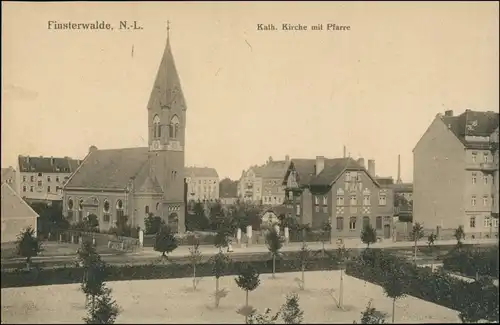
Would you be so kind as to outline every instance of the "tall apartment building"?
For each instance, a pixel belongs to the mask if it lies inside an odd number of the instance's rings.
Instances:
[[[374,161],[370,160],[369,166],[370,172],[364,167],[364,159],[341,158],[329,159],[319,156],[314,159],[292,159],[283,181],[287,194],[285,202],[289,216],[294,216],[300,224],[308,224],[314,229],[320,228],[326,220],[332,224],[332,237],[354,237],[358,238],[365,224],[371,224],[376,230],[379,237],[388,238],[393,237],[393,195],[390,187],[379,184],[374,177]]]
[[[283,178],[287,170],[291,160],[287,154],[285,160],[275,161],[270,156],[265,165],[250,167],[247,171],[243,171],[238,184],[238,197],[242,200],[248,202],[261,203],[264,205],[278,205],[283,204],[285,197],[285,190],[283,184]]]
[[[214,202],[219,200],[219,177],[217,172],[215,168],[201,167],[185,167],[185,174],[187,186],[187,199],[189,203],[189,201]]]
[[[82,160],[66,157],[62,158],[52,157],[33,157],[20,155],[18,158],[18,165],[20,184],[19,183],[20,195],[28,201],[55,201],[62,200],[62,187],[72,174],[78,167]]]
[[[2,168],[1,171],[1,183],[6,183],[17,193],[19,193],[18,183],[18,179],[16,170],[11,166],[7,167],[9,168]]]
[[[468,110],[457,116],[453,116],[453,111],[449,110],[442,114],[438,114],[416,145],[413,151],[414,159],[413,214],[414,221],[423,223],[425,228],[439,230],[456,229],[459,225],[463,226],[466,234],[483,237],[490,236],[498,232],[498,223],[499,173],[498,168],[499,114],[495,112],[484,112]]]

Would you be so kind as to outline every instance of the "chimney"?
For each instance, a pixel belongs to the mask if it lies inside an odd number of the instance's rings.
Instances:
[[[446,110],[444,114],[445,116],[452,117],[453,115],[453,110]]]
[[[375,160],[371,159],[369,160],[368,161],[368,173],[373,177],[375,177]]]
[[[343,158],[346,158],[346,147],[344,144],[343,149]]]
[[[26,162],[29,163],[30,161],[30,156],[26,156]]]
[[[401,176],[400,178],[401,168],[400,159],[400,155],[398,155],[398,163],[397,178],[397,182],[398,184],[402,183]]]
[[[357,161],[357,162],[361,167],[365,168],[365,162],[364,158],[359,158]]]
[[[54,159],[51,155],[50,159],[52,167],[54,164]]]
[[[325,157],[323,156],[318,156],[316,157],[315,174],[317,175],[323,171],[325,162]]]
[[[96,146],[93,145],[89,147],[89,153],[93,152],[97,150],[98,150]]]

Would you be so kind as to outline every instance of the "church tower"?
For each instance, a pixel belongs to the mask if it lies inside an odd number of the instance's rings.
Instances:
[[[166,44],[147,107],[148,111],[148,141],[150,156],[150,173],[159,183],[163,192],[163,200],[160,215],[173,230],[183,234],[185,230],[184,166],[185,152],[186,104],[172,53],[169,36],[169,26],[167,22],[167,37]]]

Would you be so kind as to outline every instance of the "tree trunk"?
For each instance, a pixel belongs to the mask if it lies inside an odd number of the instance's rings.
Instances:
[[[194,264],[193,267],[193,290],[196,290],[196,264]]]
[[[272,277],[275,278],[275,254],[273,254],[273,272]]]
[[[339,297],[339,308],[342,308],[343,306],[343,270],[341,267],[340,272],[340,280]]]
[[[395,322],[395,306],[396,298],[393,298],[393,305],[392,320],[393,325]]]
[[[249,303],[248,305],[249,297],[249,292],[247,289],[246,294],[246,307],[248,307]],[[248,315],[245,315],[245,324],[247,324],[248,319]]]
[[[218,308],[219,304],[218,291],[219,293],[219,278],[216,278],[216,284],[215,301],[215,307]]]
[[[415,240],[414,247],[414,263],[417,264],[417,240]]]

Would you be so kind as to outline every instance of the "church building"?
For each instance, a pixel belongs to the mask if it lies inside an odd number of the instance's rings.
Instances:
[[[171,49],[168,35],[166,45],[147,106],[148,122],[148,147],[111,149],[101,150],[91,145],[88,154],[64,186],[63,193],[63,214],[74,222],[78,222],[90,214],[94,214],[98,217],[100,230],[106,230],[115,225],[118,219],[127,216],[131,226],[144,228],[144,220],[150,213],[163,218],[174,231],[182,234],[185,230],[185,182],[184,177],[186,110],[186,104]]]

